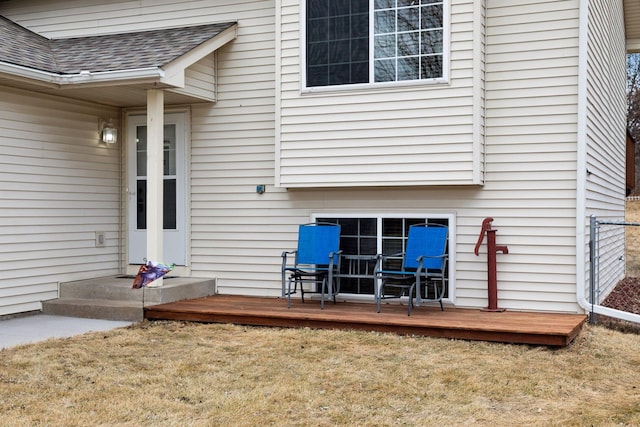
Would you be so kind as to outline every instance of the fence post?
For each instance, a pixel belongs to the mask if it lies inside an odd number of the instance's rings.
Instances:
[[[590,264],[590,272],[589,276],[590,284],[590,291],[589,300],[591,304],[591,312],[589,318],[589,324],[595,324],[594,307],[595,303],[594,294],[595,296],[596,266],[596,217],[592,214],[590,217],[590,235],[589,242]]]

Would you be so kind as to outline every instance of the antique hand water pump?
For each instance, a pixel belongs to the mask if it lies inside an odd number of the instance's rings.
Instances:
[[[479,257],[479,249],[484,239],[484,235],[487,234],[487,246],[488,250],[487,254],[488,272],[488,307],[483,310],[486,311],[494,311],[498,312],[506,310],[504,309],[498,308],[497,295],[497,276],[496,255],[498,251],[508,255],[508,250],[507,246],[496,246],[496,229],[493,229],[491,224],[494,219],[490,217],[488,217],[483,220],[482,227],[479,238],[474,250],[475,255]]]

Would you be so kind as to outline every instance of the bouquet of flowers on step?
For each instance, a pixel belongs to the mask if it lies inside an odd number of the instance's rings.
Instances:
[[[158,279],[164,276],[175,267],[175,264],[167,265],[151,261],[147,261],[145,265],[140,266],[139,270],[134,280],[133,284],[132,289],[138,289],[146,286]]]

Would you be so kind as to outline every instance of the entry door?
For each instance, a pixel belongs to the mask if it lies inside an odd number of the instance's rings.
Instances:
[[[163,242],[164,259],[151,261],[180,265],[186,265],[186,187],[185,168],[186,146],[186,113],[175,113],[164,115],[164,145]],[[146,254],[147,175],[147,133],[146,116],[142,115],[128,116],[128,232],[128,260],[130,264],[143,264]]]

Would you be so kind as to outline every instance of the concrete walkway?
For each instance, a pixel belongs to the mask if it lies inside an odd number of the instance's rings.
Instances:
[[[133,322],[81,318],[40,314],[28,315],[30,316],[12,318],[5,320],[0,320],[0,349],[8,348],[13,346],[37,342],[46,340],[50,338],[63,338],[95,331],[105,331],[120,327],[131,325]]]

